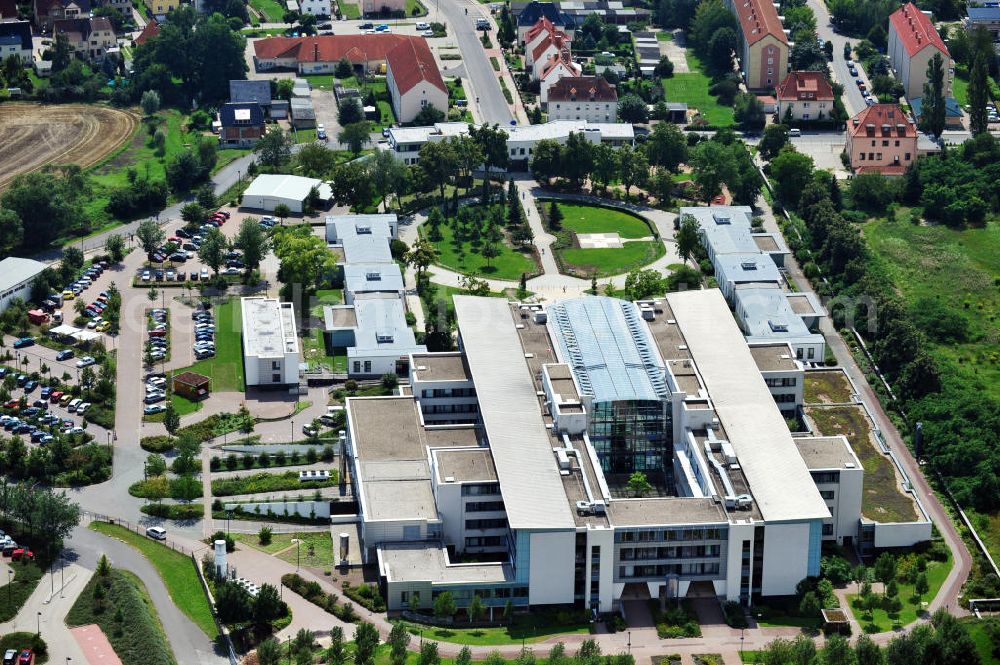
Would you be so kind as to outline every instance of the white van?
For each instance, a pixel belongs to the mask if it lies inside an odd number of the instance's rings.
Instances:
[[[77,408],[84,401],[79,398],[75,398],[68,404],[67,409],[70,412],[75,412]]]
[[[167,533],[165,529],[157,526],[153,526],[146,529],[146,535],[151,538],[158,540],[165,540]]]

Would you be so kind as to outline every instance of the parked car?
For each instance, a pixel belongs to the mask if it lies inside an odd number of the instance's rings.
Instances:
[[[91,405],[92,404],[88,402],[84,402],[77,406],[76,413],[80,415],[84,414]]]
[[[143,412],[146,415],[152,415],[164,412],[166,411],[166,407],[161,404],[157,404],[153,405],[149,405],[144,407]]]
[[[415,27],[418,31],[421,30],[426,30],[430,28],[430,25],[426,22],[422,21],[418,21],[415,25]]]
[[[146,529],[146,535],[151,538],[158,540],[165,540],[167,532],[163,527],[153,526]]]
[[[165,395],[161,393],[147,395],[144,399],[144,403],[148,404],[152,404],[163,401],[165,399]]]
[[[75,352],[71,349],[64,349],[66,350],[59,351],[56,356],[56,361],[62,361],[75,357]]]
[[[34,652],[30,649],[25,649],[20,652],[18,659],[18,665],[34,665],[35,659]]]
[[[35,343],[35,338],[28,336],[26,337],[22,337],[14,341],[13,346],[16,350],[17,349],[33,346]]]
[[[73,398],[67,406],[67,410],[72,413],[75,412],[78,406],[83,403],[83,400],[79,398]]]
[[[16,650],[12,649],[9,649],[5,651],[2,662],[2,665],[16,665],[16,660],[18,654]]]
[[[13,550],[11,556],[12,560],[16,561],[23,559],[29,560],[33,560],[33,553],[30,549],[26,548],[20,548]]]
[[[96,364],[96,359],[91,356],[85,356],[77,361],[76,366],[78,368],[84,368]]]

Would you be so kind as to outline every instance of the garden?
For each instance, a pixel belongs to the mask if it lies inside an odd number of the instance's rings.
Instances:
[[[261,493],[319,489],[329,487],[336,486],[338,482],[338,473],[337,469],[330,469],[329,480],[303,482],[299,480],[299,472],[294,470],[278,474],[266,473],[261,473],[248,476],[213,480],[211,484],[212,494],[219,497]]]
[[[436,208],[431,211],[427,221],[421,228],[422,235],[432,243],[437,254],[437,264],[463,274],[513,281],[518,280],[524,275],[533,276],[540,270],[529,242],[531,238],[515,234],[512,229],[508,229],[506,210],[502,205],[486,206],[458,206],[458,212],[446,218]],[[527,227],[522,222],[519,227]]]
[[[952,568],[952,560],[950,552],[942,543],[937,543],[924,553],[909,553],[899,557],[886,553],[881,554],[859,588],[859,593],[847,595],[851,609],[867,633],[884,632],[913,623],[919,618],[927,614],[926,603],[934,598]]]

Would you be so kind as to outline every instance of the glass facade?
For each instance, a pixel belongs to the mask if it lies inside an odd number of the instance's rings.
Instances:
[[[630,474],[635,471],[662,471],[668,468],[671,457],[672,416],[667,402],[659,400],[619,400],[593,403],[589,427],[589,434],[604,472],[614,474]]]

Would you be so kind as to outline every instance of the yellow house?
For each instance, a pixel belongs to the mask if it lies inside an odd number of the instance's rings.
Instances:
[[[151,12],[158,21],[162,21],[170,12],[177,8],[180,4],[179,0],[145,0],[145,3]]]
[[[756,91],[771,91],[784,79],[788,69],[789,43],[774,5],[769,0],[727,0],[728,8],[737,15],[741,30],[741,46],[739,54],[742,73],[748,90]]]

